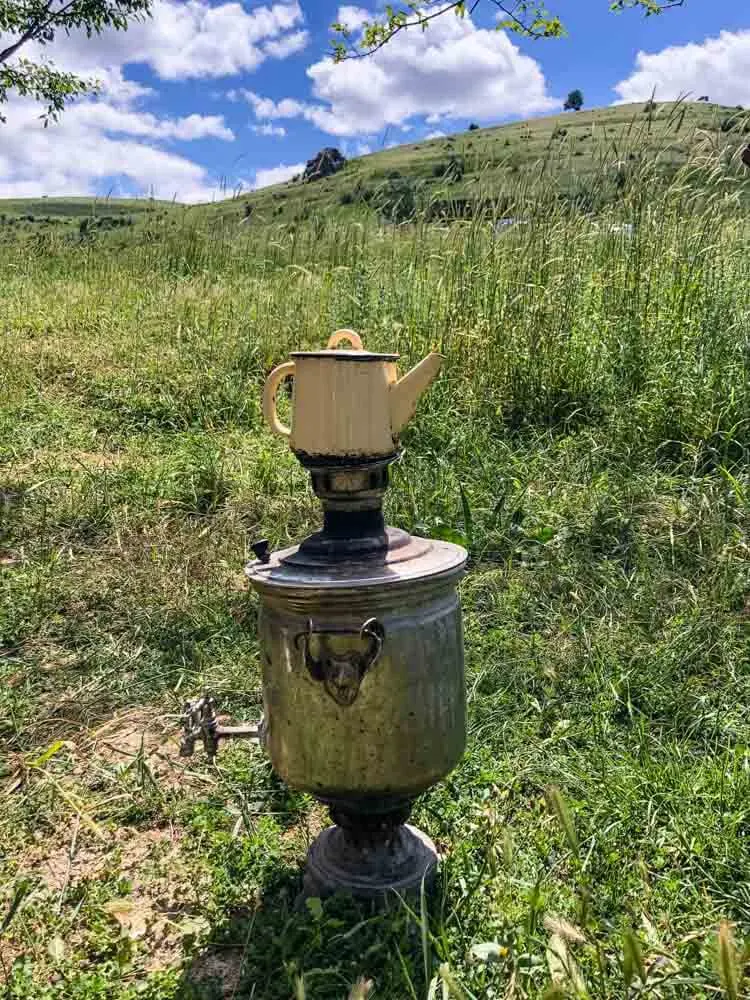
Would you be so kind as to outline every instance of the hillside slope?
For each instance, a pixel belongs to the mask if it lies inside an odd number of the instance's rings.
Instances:
[[[252,223],[297,221],[319,214],[354,218],[369,208],[396,220],[408,216],[414,207],[429,207],[436,217],[452,217],[469,214],[477,201],[491,201],[502,214],[503,200],[542,172],[563,198],[580,200],[585,208],[594,187],[605,198],[607,184],[615,190],[624,165],[630,162],[658,162],[660,172],[671,173],[699,150],[725,153],[724,162],[742,190],[750,190],[750,171],[744,173],[734,154],[750,139],[750,115],[740,109],[699,102],[684,102],[656,105],[632,104],[548,116],[398,145],[348,161],[341,171],[330,177],[308,182],[299,179],[204,205],[186,206],[151,199],[69,198],[0,199],[0,222],[22,228],[62,223],[78,227],[85,218],[107,220],[104,228],[159,220],[180,209],[210,221],[245,219]]]
[[[550,116],[438,137],[416,143],[400,145],[349,161],[343,169],[331,177],[304,183],[298,179],[199,209],[214,217],[237,213],[239,200],[242,214],[265,221],[301,219],[316,214],[357,214],[366,205],[392,213],[396,219],[415,199],[421,207],[430,206],[435,215],[459,216],[478,200],[491,200],[502,213],[504,199],[543,172],[564,198],[588,197],[603,178],[616,188],[619,174],[628,163],[657,162],[660,173],[670,174],[700,150],[715,154],[723,149],[728,170],[742,187],[750,190],[750,172],[744,172],[734,155],[750,138],[750,114],[739,109],[697,102],[656,105],[632,104]]]

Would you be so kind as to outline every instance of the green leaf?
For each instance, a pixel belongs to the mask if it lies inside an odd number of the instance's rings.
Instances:
[[[639,940],[632,929],[628,928],[623,935],[623,974],[626,986],[630,986],[636,974],[640,979],[645,985],[647,974]]]
[[[310,897],[305,902],[307,909],[314,919],[319,920],[323,917],[323,906],[320,898],[316,897]]]
[[[45,749],[41,755],[29,762],[29,767],[39,768],[59,752],[65,745],[65,741],[61,740],[58,740]]]
[[[559,790],[556,786],[550,786],[546,792],[547,803],[550,810],[557,818],[563,830],[568,845],[573,853],[577,856],[579,855],[579,844],[573,820],[568,807]]]
[[[18,883],[9,907],[5,915],[0,923],[0,937],[5,932],[25,898],[30,894],[32,887],[31,881],[27,879],[23,879]]]
[[[467,541],[470,548],[473,547],[474,538],[473,521],[470,504],[465,490],[463,484],[459,484],[459,488],[462,506],[465,532]]]
[[[465,547],[469,546],[468,539],[465,533],[448,525],[442,524],[438,524],[431,529],[430,537],[436,539],[450,542]]]

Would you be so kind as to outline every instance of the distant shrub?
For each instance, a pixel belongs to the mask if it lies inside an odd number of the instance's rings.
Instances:
[[[343,206],[351,204],[354,202],[354,194],[352,190],[348,190],[340,193],[339,198],[339,204]]]
[[[643,112],[650,114],[656,111],[658,106],[656,102],[652,100],[648,100],[644,105]]]
[[[384,218],[388,221],[396,223],[409,221],[415,217],[417,205],[416,190],[414,182],[407,178],[391,179],[385,187],[377,191],[374,199]]]
[[[739,133],[746,133],[750,132],[750,116],[743,113],[737,113],[725,117],[720,124],[720,128],[723,133],[735,131]]]
[[[452,156],[448,161],[436,163],[433,168],[433,176],[437,178],[442,178],[450,182],[455,182],[461,179],[464,173],[464,166],[462,160],[456,156]]]
[[[402,176],[401,172],[397,169],[393,169],[388,172],[387,177],[390,179],[398,179]]]
[[[566,136],[568,132],[567,128],[563,127],[556,127],[553,131],[551,138],[554,139],[561,139]]]
[[[32,214],[28,214],[24,216],[25,220],[32,223],[35,221],[35,216]]]
[[[468,126],[468,131],[474,131],[478,130],[480,126],[473,122]]]

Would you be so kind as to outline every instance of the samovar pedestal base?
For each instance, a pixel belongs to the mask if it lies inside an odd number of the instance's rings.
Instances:
[[[357,814],[334,807],[331,812],[336,825],[326,828],[315,840],[309,850],[304,878],[304,894],[309,897],[343,893],[366,899],[377,899],[394,892],[401,894],[419,893],[423,882],[428,888],[434,879],[438,858],[435,845],[425,833],[404,822],[409,810],[377,816]]]

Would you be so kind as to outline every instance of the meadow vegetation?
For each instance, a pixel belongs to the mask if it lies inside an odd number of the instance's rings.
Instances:
[[[750,218],[743,167],[708,135],[668,180],[635,143],[588,178],[591,199],[562,199],[543,162],[493,189],[512,223],[499,229],[484,217],[438,225],[426,211],[400,226],[367,212],[356,220],[320,213],[297,223],[240,225],[238,208],[178,213],[161,227],[136,225],[71,242],[60,228],[5,231],[0,265],[0,975],[12,1000],[382,998],[705,998],[750,996],[750,516]],[[463,594],[471,729],[467,754],[452,776],[419,801],[415,815],[445,856],[435,897],[374,912],[343,899],[297,905],[303,854],[326,817],[312,799],[280,785],[260,750],[244,744],[223,749],[216,765],[176,757],[181,702],[208,686],[233,718],[254,719],[261,712],[255,603],[241,572],[256,537],[288,545],[318,525],[317,503],[295,458],[262,425],[258,398],[265,374],[293,348],[318,346],[342,325],[360,330],[369,348],[401,351],[405,367],[434,347],[445,354],[444,370],[406,432],[388,503],[389,521],[416,533],[460,540],[472,554]],[[613,175],[613,196],[596,196]]]

